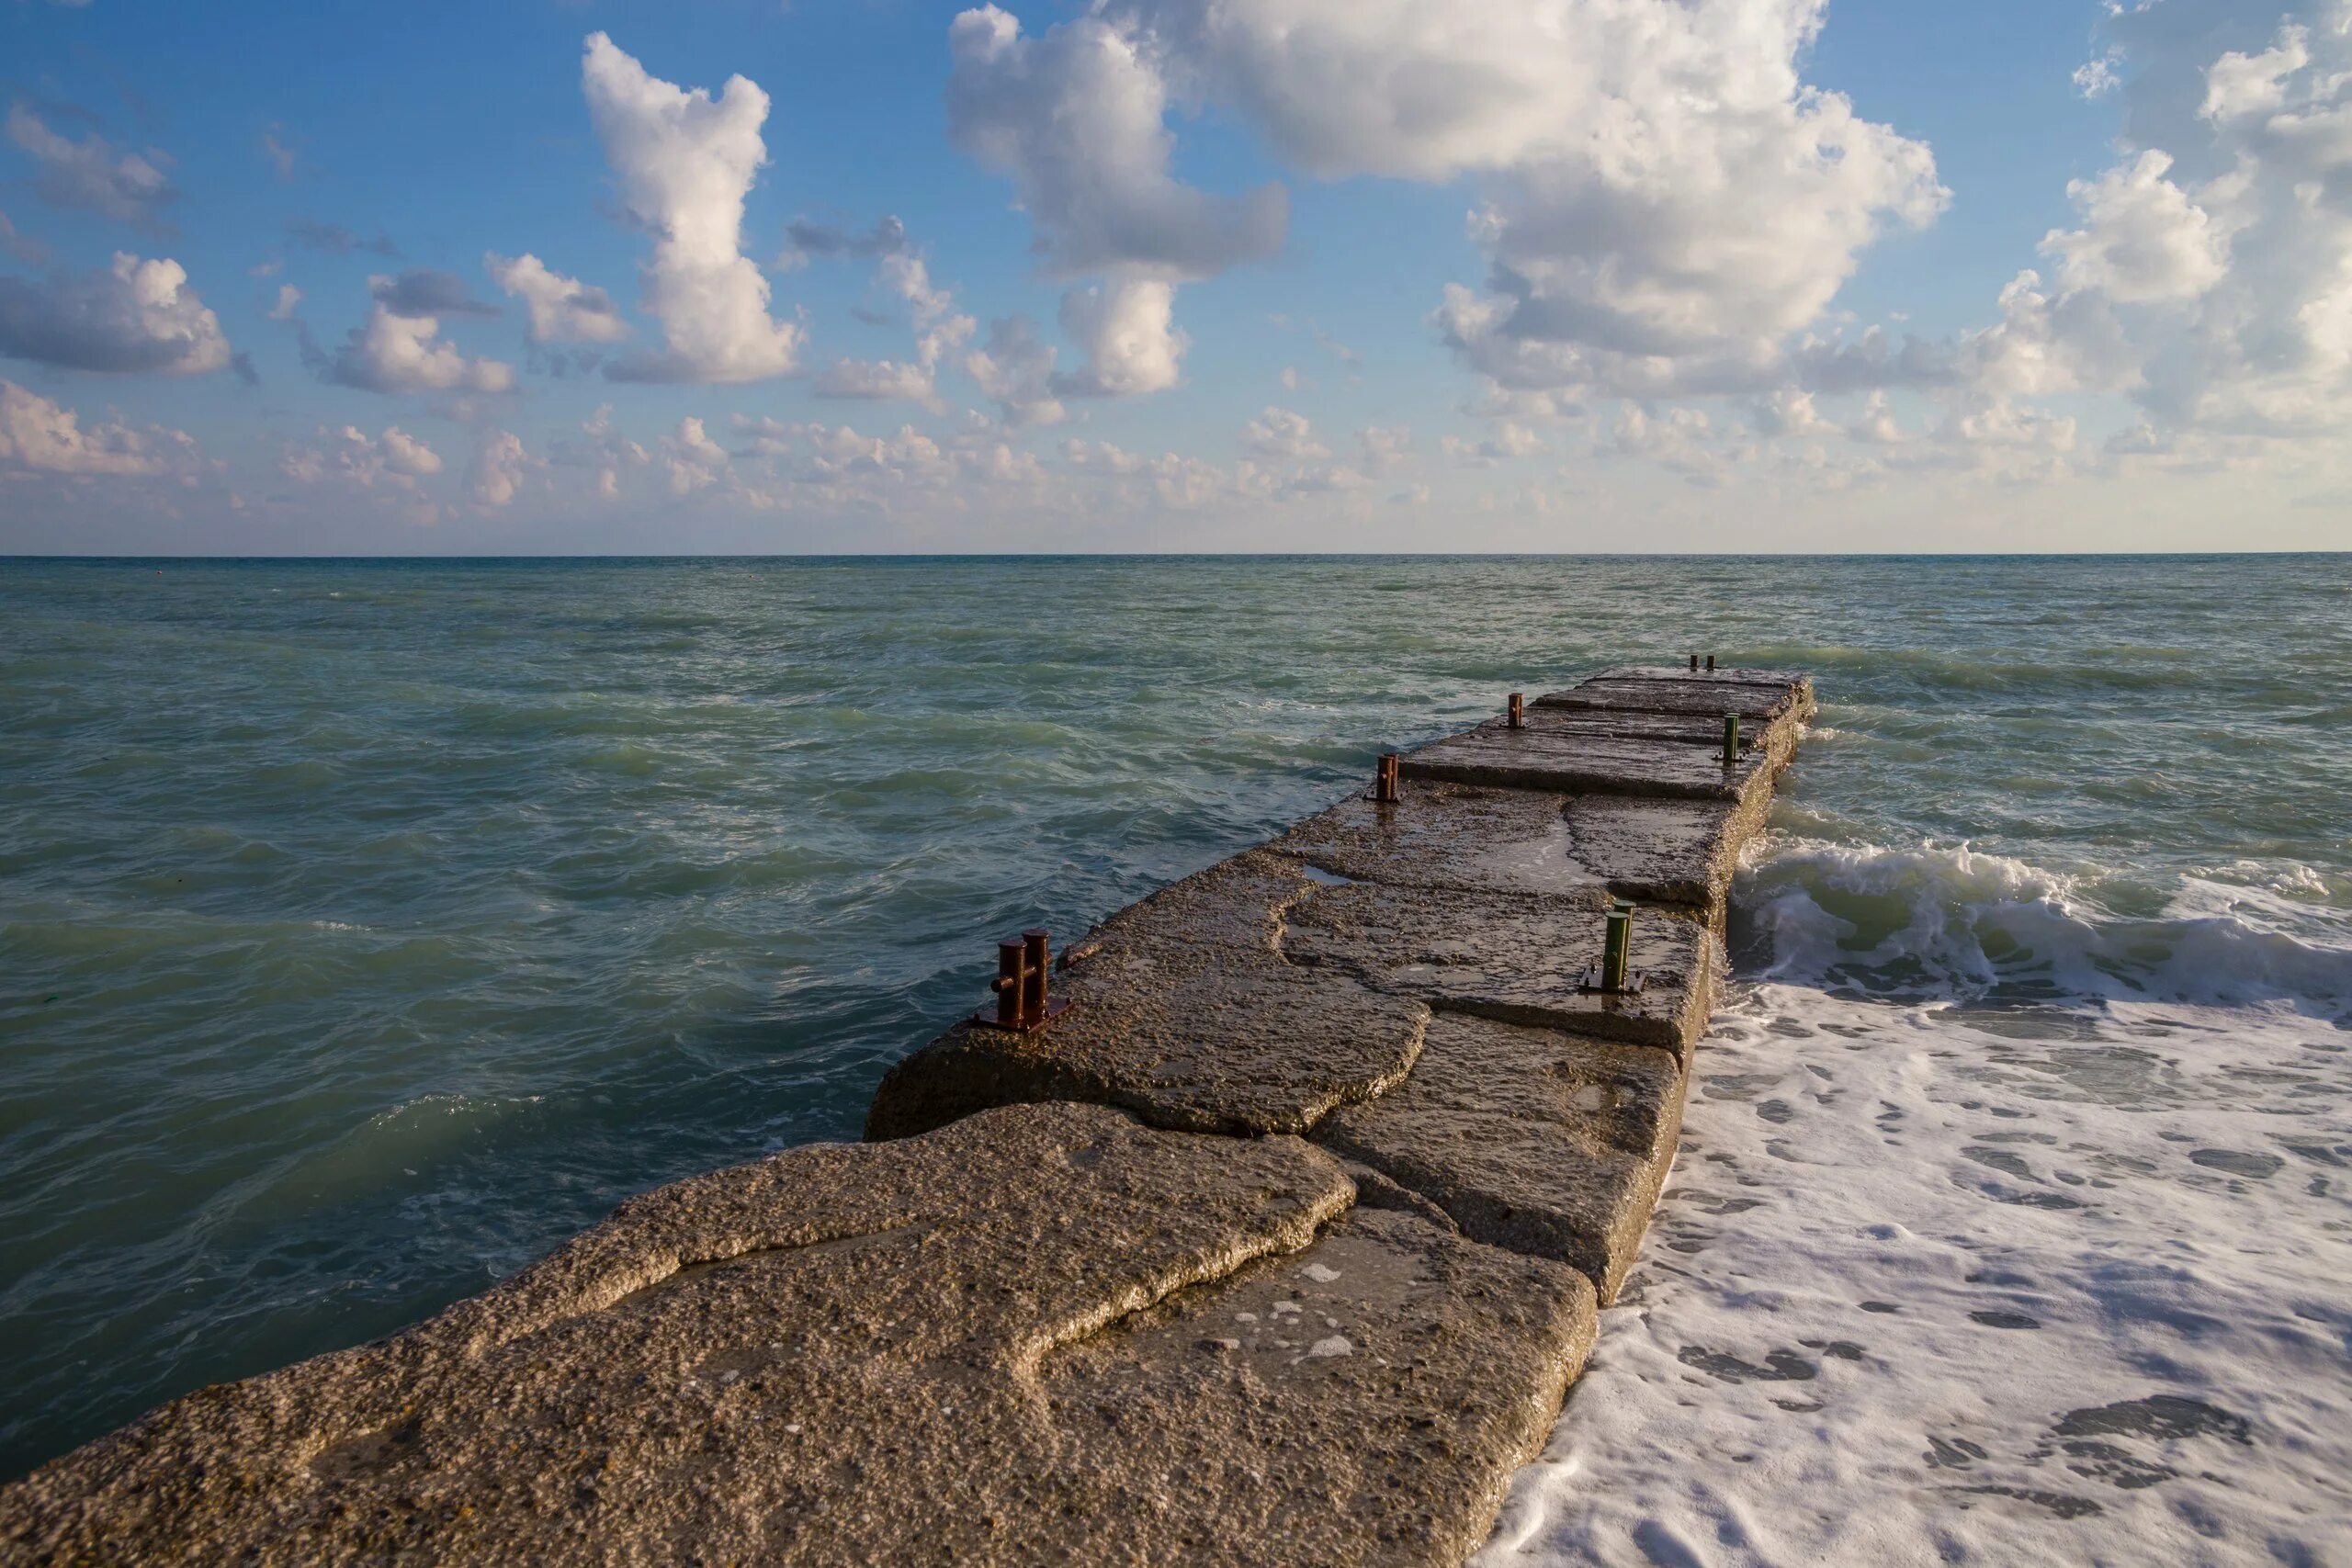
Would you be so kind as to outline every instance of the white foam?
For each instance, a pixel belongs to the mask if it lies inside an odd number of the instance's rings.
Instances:
[[[2063,879],[1998,857],[1800,848],[1804,865],[1764,865],[1745,888],[1772,978],[1736,996],[1699,1052],[1680,1155],[1636,1270],[1543,1458],[1520,1474],[1482,1564],[2324,1563],[2352,1556],[2352,1035],[2343,1027],[2346,953],[2269,923],[2280,914],[2199,907],[2197,890],[2161,921],[2104,918]],[[1909,1002],[1845,994],[1871,970],[1909,976]],[[2250,973],[2199,978],[2205,963],[2241,964]]]

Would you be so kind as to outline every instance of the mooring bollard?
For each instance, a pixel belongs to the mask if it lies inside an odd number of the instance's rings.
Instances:
[[[1711,654],[1706,657],[1705,668],[1708,672],[1713,672],[1716,668],[1716,660],[1714,655]]]
[[[1508,727],[1513,730],[1526,728],[1523,693],[1510,693],[1508,699]]]
[[[1698,672],[1700,666],[1700,656],[1694,652],[1689,655],[1689,669],[1690,672]]]
[[[1376,772],[1374,798],[1379,804],[1391,804],[1397,802],[1400,796],[1399,779],[1400,753],[1383,753],[1379,759]]]
[[[999,976],[990,987],[997,994],[993,1010],[984,1009],[972,1019],[975,1024],[1012,1032],[1029,1032],[1040,1028],[1069,1007],[1069,1002],[1054,1003],[1049,1000],[1048,977],[1052,964],[1048,931],[1030,929],[1018,939],[999,942]]]
[[[1623,899],[1612,902],[1606,918],[1602,973],[1602,989],[1614,993],[1626,990],[1630,969],[1630,944],[1632,905]]]
[[[1727,769],[1736,766],[1740,751],[1739,719],[1736,713],[1725,713],[1723,723],[1723,764]]]

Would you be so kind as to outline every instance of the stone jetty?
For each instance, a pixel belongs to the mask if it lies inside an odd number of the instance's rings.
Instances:
[[[1457,1563],[1484,1540],[1513,1471],[1540,1447],[1634,1258],[1678,1143],[1688,1066],[1725,972],[1721,933],[1727,881],[1813,707],[1809,682],[1788,672],[1670,667],[1615,669],[1398,758],[1373,789],[1112,917],[1033,976],[1008,952],[1010,1028],[962,1021],[887,1075],[861,1145],[808,1145],[644,1194],[519,1276],[391,1338],[186,1396],[0,1490],[0,1562],[12,1562]],[[1631,941],[1620,985],[1604,951],[1612,915]]]

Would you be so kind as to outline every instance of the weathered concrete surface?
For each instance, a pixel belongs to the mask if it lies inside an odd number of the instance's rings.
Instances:
[[[1717,941],[1704,920],[1645,908],[1636,908],[1633,934],[1633,967],[1645,977],[1645,989],[1626,996],[1583,992],[1578,980],[1600,958],[1605,897],[1596,889],[1590,898],[1546,897],[1357,883],[1328,889],[1292,910],[1283,939],[1284,953],[1296,964],[1340,970],[1376,989],[1425,999],[1443,1009],[1671,1051],[1683,1060],[1703,1031],[1713,1003]]]
[[[1488,725],[1439,740],[1403,755],[1398,769],[1403,778],[1565,793],[1602,793],[1722,801],[1739,807],[1769,791],[1777,765],[1772,749],[1751,746],[1733,767],[1724,767],[1717,750],[1668,739],[1613,736],[1572,727],[1531,726],[1518,730]]]
[[[1812,683],[1804,678],[1762,671],[1725,671],[1692,674],[1679,671],[1611,671],[1568,690],[1541,694],[1529,705],[1531,710],[1555,709],[1628,710],[1716,716],[1730,711],[1747,719],[1773,720],[1787,716],[1801,719],[1813,712]]]
[[[1374,1102],[1340,1109],[1317,1128],[1314,1140],[1439,1205],[1466,1235],[1517,1252],[1558,1259],[1586,1274],[1608,1305],[1630,1269],[1673,1156],[1683,1109],[1687,1076],[1662,1052],[1468,1017],[1445,1015],[1433,1021],[1422,1055],[1407,1082]]]
[[[1058,994],[1076,1004],[1044,1031],[1021,1036],[964,1023],[893,1067],[877,1091],[865,1129],[870,1138],[906,1137],[994,1104],[1085,1100],[1126,1109],[1154,1126],[1213,1134],[1303,1133],[1337,1105],[1372,1097],[1401,1079],[1419,1050],[1427,1008],[1378,991],[1338,972],[1295,967],[1275,948],[1285,913],[1321,887],[1299,863],[1251,852],[1179,883],[1120,914],[1069,950],[1070,966],[1055,976]]]
[[[1121,1470],[1070,1499],[1077,1513],[1048,1539],[1070,1545],[1066,1561],[1087,1563],[1458,1563],[1483,1541],[1513,1470],[1540,1450],[1567,1386],[1583,1366],[1598,1326],[1591,1285],[1560,1265],[1482,1246],[1406,1213],[1359,1208],[1330,1226],[1306,1253],[1254,1263],[1227,1281],[1192,1291],[1047,1360],[1043,1377],[1068,1453],[1091,1472],[1103,1453]]]
[[[1587,682],[1625,681],[1665,681],[1763,685],[1785,688],[1797,694],[1809,705],[1812,692],[1810,678],[1798,671],[1747,668],[1724,667],[1710,671],[1690,671],[1684,664],[1668,665],[1634,665],[1611,667],[1588,677]]]
[[[1351,798],[1307,820],[1264,846],[1267,852],[1294,858],[1332,875],[1398,886],[1578,896],[1598,886],[1635,901],[1712,907],[1724,895],[1743,848],[1762,822],[1764,801],[1746,812],[1723,803],[1598,795],[1578,795],[1432,783],[1417,786],[1406,800],[1385,807],[1364,795]]]
[[[1770,798],[1758,795],[1738,807],[1711,803],[1594,795],[1571,798],[1565,812],[1577,860],[1605,877],[1612,892],[1634,900],[1689,906],[1714,913],[1722,909],[1742,851],[1762,826]]]
[[[1401,1213],[1340,1217],[1352,1192],[1334,1160],[1295,1139],[1216,1140],[1152,1132],[1099,1107],[1000,1110],[918,1141],[803,1148],[647,1194],[520,1277],[395,1338],[194,1394],[0,1491],[0,1551],[12,1562],[1430,1562],[1457,1561],[1480,1538],[1513,1464],[1534,1450],[1594,1332],[1591,1292],[1565,1269],[1471,1243]]]

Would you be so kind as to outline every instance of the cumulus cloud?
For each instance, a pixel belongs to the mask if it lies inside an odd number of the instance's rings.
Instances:
[[[439,335],[440,321],[430,315],[403,315],[379,300],[373,306],[365,326],[350,331],[345,341],[331,356],[320,356],[316,367],[327,381],[363,389],[389,393],[439,391],[507,392],[513,389],[516,381],[512,366],[484,357],[469,357]]]
[[[1238,198],[1210,195],[1172,176],[1168,84],[1138,26],[1096,15],[1076,17],[1034,38],[1023,36],[1018,19],[992,5],[963,12],[950,25],[949,128],[956,144],[985,166],[1010,176],[1034,227],[1036,247],[1051,276],[1104,275],[1102,283],[1068,292],[1061,306],[1064,329],[1087,352],[1087,367],[1055,378],[1055,390],[1064,396],[1128,396],[1175,386],[1184,338],[1171,327],[1173,285],[1209,277],[1237,264],[1270,256],[1282,246],[1288,204],[1282,187],[1268,185]]]
[[[0,379],[0,468],[55,475],[155,476],[193,463],[198,454],[195,441],[185,433],[153,425],[140,431],[114,420],[84,428],[76,412],[8,380]]]
[[[1005,423],[1016,428],[1056,424],[1066,417],[1066,410],[1054,390],[1057,349],[1044,342],[1034,321],[1018,315],[993,321],[982,346],[966,357],[965,367],[986,396],[997,404]]]
[[[533,254],[513,258],[486,252],[484,268],[504,294],[524,299],[528,318],[527,340],[536,346],[577,343],[601,344],[616,342],[628,335],[630,329],[605,290],[552,271]]]
[[[365,489],[383,488],[414,493],[419,480],[442,473],[445,461],[429,445],[393,425],[378,436],[372,438],[354,425],[334,429],[321,426],[311,442],[289,446],[281,452],[277,470],[286,479],[307,484],[333,481]]]
[[[877,270],[880,281],[907,305],[918,335],[912,362],[842,360],[819,374],[811,389],[820,397],[914,401],[937,411],[944,408],[936,391],[936,371],[944,358],[969,340],[978,327],[974,318],[955,312],[953,291],[933,285],[924,259],[905,248],[902,231],[897,246],[880,256]]]
[[[1280,249],[1286,220],[1286,198],[1279,186],[1264,186],[1239,199],[1214,197],[1171,177],[1167,84],[1135,36],[1098,16],[1076,17],[1036,38],[1023,38],[1017,18],[991,5],[960,14],[950,26],[949,127],[957,144],[984,165],[1012,177],[1051,270],[1069,277],[1115,267],[1140,268],[1174,281],[1205,278],[1241,261],[1262,258]]]
[[[163,166],[163,155],[119,152],[95,132],[77,141],[53,130],[30,108],[19,103],[12,107],[6,121],[7,137],[38,164],[33,188],[45,200],[57,207],[91,211],[131,224],[154,235],[172,232],[161,212],[179,197]]]
[[[846,258],[870,260],[899,254],[907,247],[905,226],[898,217],[887,215],[877,220],[870,231],[861,234],[832,226],[796,219],[786,226],[786,247],[777,259],[777,266],[787,269],[805,265],[814,259]]]
[[[1061,300],[1060,320],[1063,332],[1081,347],[1088,359],[1082,370],[1051,377],[1051,389],[1061,397],[1123,397],[1159,391],[1177,385],[1181,378],[1180,362],[1189,339],[1172,325],[1173,285],[1164,280],[1121,272],[1096,285],[1068,290]]]
[[[2194,299],[2217,284],[2228,272],[2228,238],[2210,215],[2166,177],[2174,160],[2153,148],[2095,181],[2072,181],[2067,189],[2086,222],[2080,231],[2054,231],[2043,241],[2042,251],[2059,262],[2059,282],[2071,291],[2098,291],[2120,304],[2158,304]]]
[[[469,489],[476,504],[485,508],[503,508],[512,503],[523,490],[529,471],[544,465],[527,452],[520,437],[503,429],[490,428],[483,430],[474,453]]]
[[[452,273],[430,268],[410,268],[396,276],[379,275],[368,277],[369,296],[395,315],[415,318],[428,318],[453,315],[495,316],[500,313],[499,307],[473,299],[464,281]]]
[[[1270,405],[1256,418],[1243,424],[1240,438],[1243,448],[1255,456],[1272,459],[1298,461],[1329,457],[1329,450],[1314,434],[1311,422],[1302,414]]]
[[[202,304],[178,262],[117,253],[109,270],[39,284],[0,277],[0,354],[58,367],[96,372],[193,374],[228,367],[232,355],[213,311]]]
[[[667,346],[608,365],[608,375],[628,380],[741,383],[788,374],[797,369],[804,329],[769,316],[770,288],[759,267],[741,252],[741,233],[746,196],[767,157],[761,131],[771,103],[766,94],[744,76],[730,76],[718,96],[658,80],[600,31],[586,39],[582,77],[591,116],[630,214],[653,237],[654,254],[641,271],[645,305],[663,328]]]
[[[1797,63],[1820,28],[1826,0],[1502,0],[1470,7],[1442,0],[1285,0],[1247,7],[1204,0],[1114,0],[1109,15],[1154,45],[1190,87],[1240,111],[1292,164],[1325,177],[1375,175],[1436,182],[1473,176],[1483,195],[1469,231],[1490,264],[1484,291],[1457,290],[1439,313],[1442,333],[1473,367],[1509,387],[1657,390],[1678,381],[1722,378],[1724,366],[1769,363],[1783,338],[1819,319],[1871,241],[1889,227],[1928,222],[1946,201],[1927,147],[1855,115],[1847,98],[1805,85]]]

